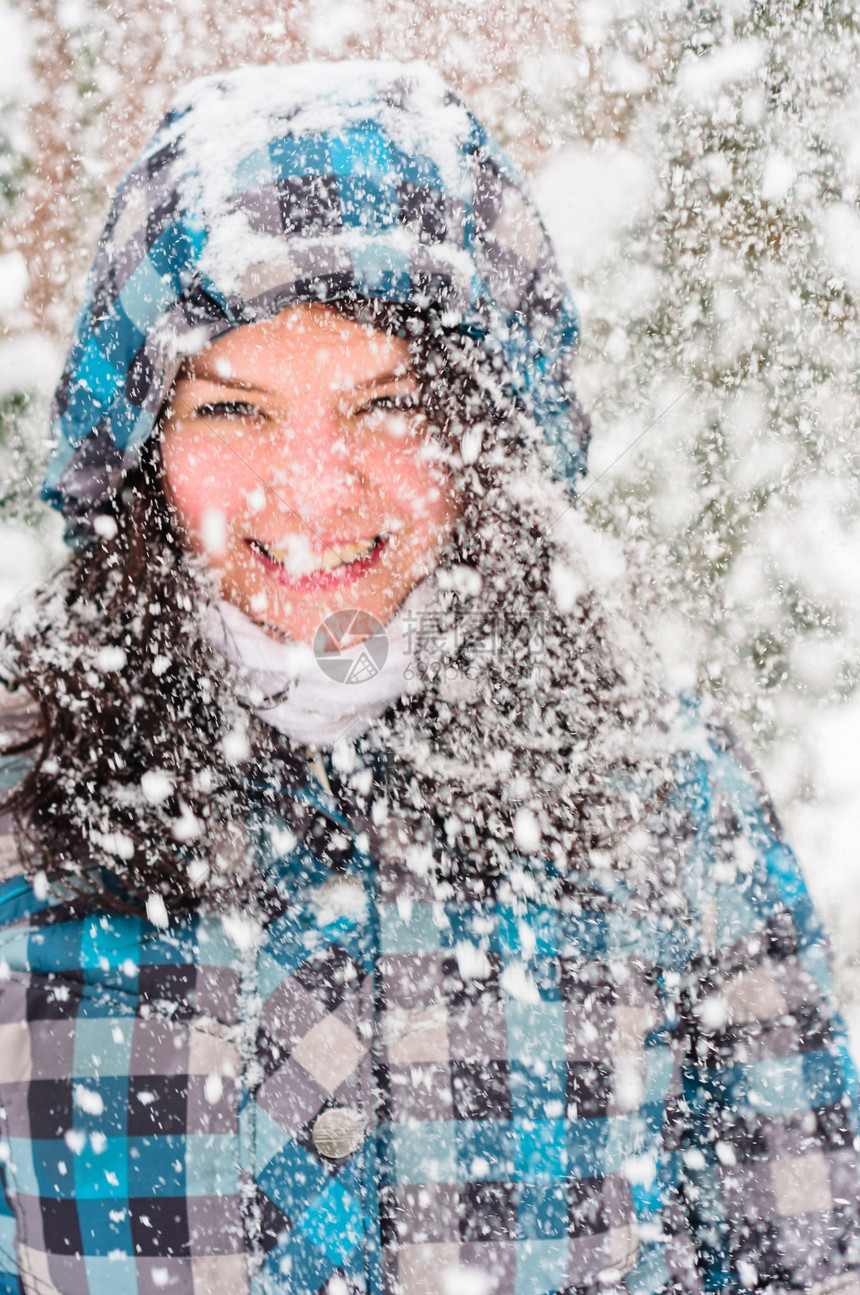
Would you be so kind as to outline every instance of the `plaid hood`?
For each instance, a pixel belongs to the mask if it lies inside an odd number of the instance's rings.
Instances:
[[[571,372],[579,326],[548,237],[522,179],[496,143],[432,70],[420,64],[353,62],[245,69],[196,81],[180,94],[145,150],[120,185],[99,246],[52,411],[54,445],[42,496],[66,515],[68,540],[83,543],[92,535],[92,519],[137,461],[183,359],[232,328],[271,317],[294,303],[359,296],[436,311],[444,324],[473,336],[491,357],[510,396],[555,447],[558,474],[573,482],[584,469],[588,426],[575,397]]]

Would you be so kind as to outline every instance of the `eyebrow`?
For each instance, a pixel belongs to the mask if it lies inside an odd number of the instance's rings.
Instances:
[[[213,385],[268,395],[273,395],[274,393],[263,387],[233,378],[228,378],[216,373],[203,370],[195,370],[191,369],[185,376],[193,381],[203,381]]]
[[[205,369],[197,371],[191,370],[187,376],[192,380],[208,382],[213,385],[271,396],[278,394],[266,388],[209,371]],[[353,389],[358,392],[374,387],[414,376],[414,372],[410,364],[409,367],[397,366],[392,369],[355,383]]]

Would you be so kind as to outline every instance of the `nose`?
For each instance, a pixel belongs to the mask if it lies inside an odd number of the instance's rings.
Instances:
[[[282,502],[302,516],[311,517],[358,506],[366,495],[368,486],[358,445],[334,414],[324,409],[305,409],[280,423],[277,434],[268,439],[263,456],[265,482]]]

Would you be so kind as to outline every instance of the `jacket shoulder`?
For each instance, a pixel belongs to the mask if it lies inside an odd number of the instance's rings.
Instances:
[[[827,940],[798,861],[785,836],[784,830],[758,771],[724,715],[708,702],[694,702],[689,705],[687,743],[680,744],[682,759],[681,793],[690,830],[689,847],[685,856],[685,885],[697,915],[697,929],[706,949],[733,948],[746,958],[753,946],[793,949],[798,957],[816,965],[826,954]],[[824,972],[814,971],[820,980]]]
[[[676,750],[679,755],[683,781],[698,785],[706,807],[719,816],[719,810],[731,809],[761,832],[779,841],[783,840],[783,831],[764,783],[754,763],[727,716],[709,700],[686,694],[681,696],[676,735]]]

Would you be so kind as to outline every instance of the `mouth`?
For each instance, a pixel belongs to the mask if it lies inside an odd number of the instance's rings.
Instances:
[[[298,590],[335,588],[359,579],[376,565],[389,542],[391,536],[383,534],[371,538],[334,541],[319,549],[303,545],[299,552],[296,545],[281,546],[264,543],[256,539],[245,540],[248,548],[268,574],[287,587]]]

